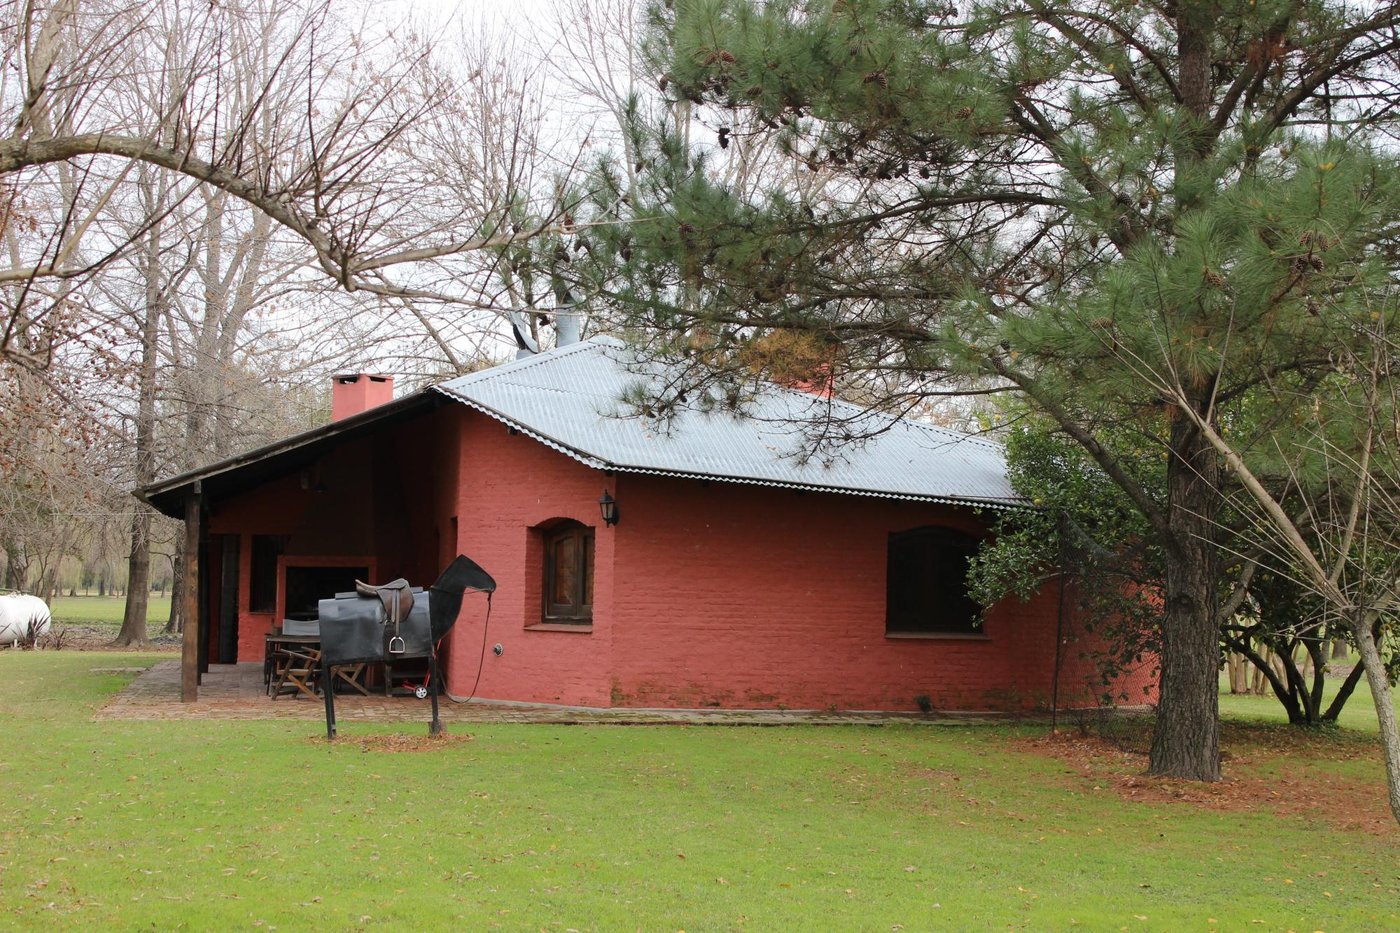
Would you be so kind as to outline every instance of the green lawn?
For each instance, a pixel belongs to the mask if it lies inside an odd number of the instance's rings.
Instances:
[[[125,597],[74,596],[70,597],[61,596],[55,598],[50,606],[55,624],[73,624],[111,626],[115,629],[120,627],[125,609]],[[168,621],[170,609],[170,596],[159,597],[153,594],[149,599],[147,612],[148,628],[155,632]]]
[[[1119,792],[1141,760],[1108,754],[1088,762],[1052,758],[1029,745],[1044,728],[997,726],[789,727],[785,728],[458,726],[472,738],[420,752],[379,752],[365,740],[386,733],[426,733],[426,723],[389,727],[342,722],[343,740],[328,746],[316,722],[91,722],[90,712],[130,676],[93,670],[147,663],[155,658],[135,654],[0,651],[0,776],[8,811],[0,824],[0,928],[215,928],[267,926],[300,929],[942,929],[1367,930],[1400,927],[1400,831],[1344,831],[1339,813],[1384,806],[1380,763],[1367,735],[1347,730],[1295,734],[1279,726],[1235,726],[1227,730],[1234,795],[1259,777],[1324,782],[1312,806],[1284,808],[1264,790],[1224,811],[1171,799],[1172,784],[1152,803]],[[1295,783],[1278,787],[1285,798],[1312,793]]]
[[[1223,674],[1221,678],[1220,708],[1222,716],[1242,721],[1268,723],[1287,723],[1287,712],[1270,690],[1265,696],[1231,695],[1228,691],[1228,680]],[[1348,699],[1339,718],[1339,725],[1345,728],[1374,733],[1377,728],[1377,719],[1371,692],[1364,676]],[[1328,674],[1324,688],[1325,702],[1330,702],[1345,678],[1345,674]],[[1400,691],[1391,690],[1392,702],[1400,713]]]

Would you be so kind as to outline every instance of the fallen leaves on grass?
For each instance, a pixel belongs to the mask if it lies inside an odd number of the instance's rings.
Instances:
[[[1261,753],[1311,759],[1341,761],[1376,758],[1376,737],[1361,732],[1327,727],[1306,727],[1275,723],[1239,722],[1221,722],[1221,744],[1232,749],[1237,758],[1248,759]]]
[[[435,751],[445,749],[469,741],[473,738],[470,734],[445,733],[438,735],[393,733],[351,737],[340,736],[333,744],[358,746],[363,752],[376,752],[401,753]],[[318,737],[310,740],[315,744],[331,744],[326,739]]]
[[[1341,830],[1378,835],[1396,835],[1400,830],[1389,813],[1383,783],[1321,773],[1308,767],[1308,759],[1344,760],[1361,756],[1362,747],[1347,740],[1330,743],[1310,732],[1293,736],[1271,730],[1262,742],[1254,731],[1234,747],[1229,775],[1219,782],[1197,782],[1147,775],[1145,755],[1099,738],[1071,733],[1059,733],[1024,741],[1023,747],[1031,753],[1053,758],[1070,766],[1065,772],[1092,782],[1095,791],[1107,787],[1124,800],[1147,803],[1177,803],[1220,812],[1262,811],[1279,816],[1314,818],[1320,813]],[[1263,775],[1251,773],[1256,766],[1272,762],[1275,772]],[[1279,762],[1279,755],[1291,755],[1300,760]]]

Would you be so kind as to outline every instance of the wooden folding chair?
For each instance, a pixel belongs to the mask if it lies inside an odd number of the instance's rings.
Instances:
[[[295,696],[304,695],[312,699],[316,699],[317,678],[319,674],[321,651],[318,647],[297,645],[279,647],[277,658],[276,682],[271,692],[274,700],[285,692]]]
[[[345,665],[338,665],[331,668],[333,688],[342,682],[364,696],[371,695],[363,683],[367,664],[362,662]]]

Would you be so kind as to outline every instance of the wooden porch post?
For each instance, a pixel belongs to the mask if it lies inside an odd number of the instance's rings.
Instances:
[[[185,504],[185,575],[186,583],[184,595],[181,670],[181,702],[196,702],[198,693],[198,650],[201,621],[199,609],[201,595],[199,583],[199,548],[201,533],[202,490],[200,481],[196,480]]]

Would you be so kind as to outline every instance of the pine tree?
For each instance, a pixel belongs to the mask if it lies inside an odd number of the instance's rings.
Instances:
[[[591,222],[585,256],[572,269],[584,293],[611,304],[634,334],[660,351],[703,362],[704,380],[743,379],[790,363],[792,347],[854,397],[902,412],[948,384],[1015,391],[1083,448],[1140,513],[1164,554],[1161,702],[1149,767],[1156,774],[1204,780],[1220,777],[1217,721],[1219,520],[1226,483],[1216,439],[1245,400],[1263,393],[1282,408],[1235,448],[1264,458],[1342,359],[1331,347],[1356,347],[1376,319],[1393,320],[1398,168],[1386,147],[1394,122],[1398,5],[1309,0],[1234,0],[1159,2],[1012,0],[964,5],[918,0],[678,0],[653,11],[650,45],[661,89],[715,135],[701,146],[662,128],[632,127],[632,166],[604,168]],[[725,187],[708,168],[720,151],[761,142],[778,155],[758,188]],[[1123,437],[1160,446],[1161,483],[1143,483],[1116,447]]]

